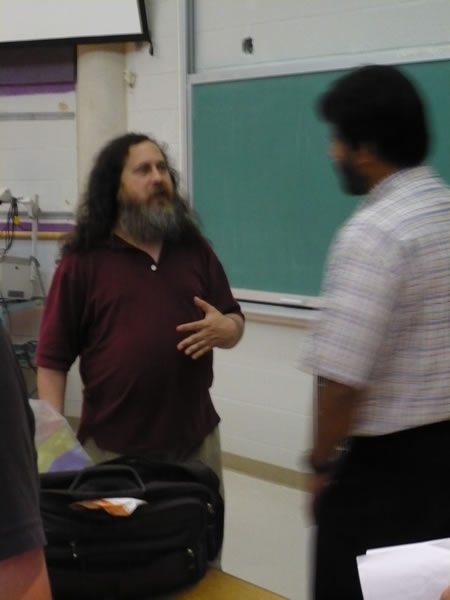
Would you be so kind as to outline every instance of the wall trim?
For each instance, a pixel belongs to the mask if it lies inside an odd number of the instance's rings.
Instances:
[[[446,60],[450,58],[450,44],[442,44],[434,46],[414,47],[330,56],[324,56],[312,57],[299,60],[289,60],[271,63],[262,63],[258,65],[227,67],[201,71],[187,75],[188,85],[196,85],[219,82],[255,79],[315,72],[330,71],[353,68],[369,63],[386,64],[405,64]]]
[[[244,474],[253,477],[277,484],[307,492],[309,491],[310,474],[253,459],[227,452],[223,452],[222,455],[224,468],[236,471]]]
[[[305,492],[309,492],[310,473],[302,472],[242,456],[228,452],[222,452],[223,467],[252,477],[264,480],[268,482],[300,490]],[[65,415],[65,417],[72,428],[76,431],[81,418]]]
[[[7,121],[55,121],[66,120],[75,121],[75,112],[71,111],[56,111],[34,112],[7,112],[2,111],[0,114],[0,121],[4,122]]]

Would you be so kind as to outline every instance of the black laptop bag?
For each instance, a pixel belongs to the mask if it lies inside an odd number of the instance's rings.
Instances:
[[[207,563],[217,555],[223,541],[224,504],[219,492],[219,480],[215,473],[199,461],[179,463],[156,462],[140,457],[121,457],[83,470],[41,474],[41,513],[47,538],[46,559],[54,600],[137,600],[150,598],[159,593],[167,592],[200,579],[206,571]],[[72,502],[109,497],[128,497],[146,500],[146,504],[139,506],[130,516],[120,517],[111,515],[103,510],[73,509]]]

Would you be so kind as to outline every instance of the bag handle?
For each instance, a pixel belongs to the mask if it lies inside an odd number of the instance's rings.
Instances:
[[[126,465],[94,465],[96,466],[86,468],[78,472],[75,478],[69,487],[69,491],[107,492],[111,495],[112,494],[129,489],[132,482],[134,488],[137,486],[141,491],[145,492],[145,487],[139,475],[135,469]],[[124,487],[124,483],[129,484]],[[89,484],[88,488],[85,484]]]

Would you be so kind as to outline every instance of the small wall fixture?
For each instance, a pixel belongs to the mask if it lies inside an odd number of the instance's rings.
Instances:
[[[251,37],[247,37],[242,40],[242,51],[247,54],[253,54],[254,48],[253,44],[253,40]]]

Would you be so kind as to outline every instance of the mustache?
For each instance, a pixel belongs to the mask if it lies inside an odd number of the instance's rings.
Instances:
[[[166,187],[162,184],[155,184],[153,187],[153,193],[168,193],[168,191]]]
[[[168,200],[172,199],[173,195],[162,185],[156,185],[152,191],[149,195],[149,200],[156,198],[164,197]]]

